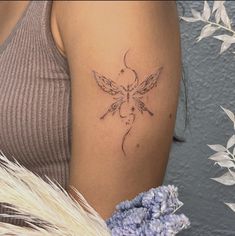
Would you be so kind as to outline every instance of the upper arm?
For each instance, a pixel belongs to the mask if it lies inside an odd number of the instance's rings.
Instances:
[[[173,134],[175,122],[181,74],[180,42],[176,7],[174,2],[116,1],[74,1],[68,2],[57,2],[58,8],[63,8],[63,14],[58,15],[58,23],[69,65],[71,78],[72,104],[72,146],[70,168],[70,184],[76,187],[88,201],[104,218],[108,218],[118,203],[123,200],[132,198],[141,192],[162,184]]]

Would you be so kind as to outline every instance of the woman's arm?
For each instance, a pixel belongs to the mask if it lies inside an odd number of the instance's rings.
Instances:
[[[168,159],[174,129],[181,74],[181,62],[178,20],[175,1],[164,1],[99,1],[55,1],[59,29],[65,52],[68,59],[71,77],[72,99],[72,150],[70,168],[70,180],[69,184],[75,186],[104,219],[109,218],[119,202],[134,197],[139,193],[162,184]]]

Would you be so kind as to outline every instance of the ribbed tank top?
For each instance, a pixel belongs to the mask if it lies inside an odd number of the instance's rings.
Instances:
[[[0,46],[0,150],[10,159],[16,158],[18,162],[33,172],[38,174],[42,177],[46,175],[53,180],[57,180],[65,189],[68,184],[71,141],[71,95],[69,69],[67,59],[59,51],[54,41],[50,27],[50,18],[52,1],[34,1],[30,0],[21,17],[20,17],[10,34]],[[0,217],[0,221],[11,223],[18,225],[24,225],[23,220],[14,220]],[[0,213],[10,213],[11,211],[4,209],[0,206]]]

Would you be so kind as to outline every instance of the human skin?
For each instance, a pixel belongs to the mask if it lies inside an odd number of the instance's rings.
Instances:
[[[178,19],[175,2],[131,1],[110,1],[106,2],[86,1],[82,2],[58,2],[54,5],[58,27],[63,44],[63,50],[68,59],[71,74],[72,96],[72,147],[70,167],[70,179],[69,184],[77,188],[104,219],[109,218],[115,209],[115,205],[124,200],[132,198],[141,192],[162,184],[164,177],[173,136],[181,75],[180,41]],[[133,83],[133,73],[125,74],[120,77],[120,71],[125,68],[123,60],[124,54],[128,51],[126,58],[128,66],[136,71],[141,82],[162,67],[162,71],[155,86],[143,96],[142,100],[146,106],[154,115],[150,115],[146,112],[141,113],[137,108],[136,115],[131,131],[125,141],[125,156],[121,147],[123,136],[127,131],[129,126],[125,124],[126,120],[121,118],[117,112],[107,114],[104,119],[99,119],[109,108],[114,99],[110,94],[99,87],[94,77],[94,71],[119,85],[127,86]],[[130,114],[130,107],[125,103],[121,109],[126,115]]]
[[[162,184],[164,178],[173,136],[178,102],[181,73],[181,57],[179,27],[175,1],[54,1],[52,6],[51,27],[54,39],[59,50],[67,57],[71,76],[72,108],[72,144],[70,166],[69,184],[77,188],[83,195],[94,209],[105,219],[109,218],[118,203],[124,200],[133,198],[139,193]],[[68,187],[68,191],[76,197],[73,191]],[[115,101],[120,103],[111,106]],[[138,84],[135,79],[137,74]],[[137,97],[140,102],[132,97]]]

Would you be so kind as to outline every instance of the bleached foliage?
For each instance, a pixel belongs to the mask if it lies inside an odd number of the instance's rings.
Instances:
[[[227,50],[231,45],[235,43],[235,32],[232,28],[231,23],[231,21],[227,13],[226,9],[224,5],[225,1],[214,1],[212,10],[207,1],[204,1],[204,5],[202,13],[193,9],[191,9],[192,15],[192,17],[182,17],[180,18],[188,22],[196,22],[200,21],[205,23],[204,27],[201,30],[200,34],[197,39],[197,43],[198,42],[204,38],[211,36],[212,36],[216,39],[220,40],[222,42],[220,50],[220,54]],[[221,34],[215,35],[213,34],[217,32]]]
[[[235,185],[235,134],[234,134],[227,140],[226,145],[217,144],[209,145],[208,145],[211,149],[215,151],[215,153],[208,158],[213,161],[214,161],[214,164],[226,169],[226,172],[220,176],[215,178],[210,178],[224,185],[230,186]],[[232,121],[234,130],[235,130],[235,116],[233,112],[221,106],[221,107],[227,115],[231,121]],[[235,212],[235,203],[227,203],[223,202],[228,206]]]

